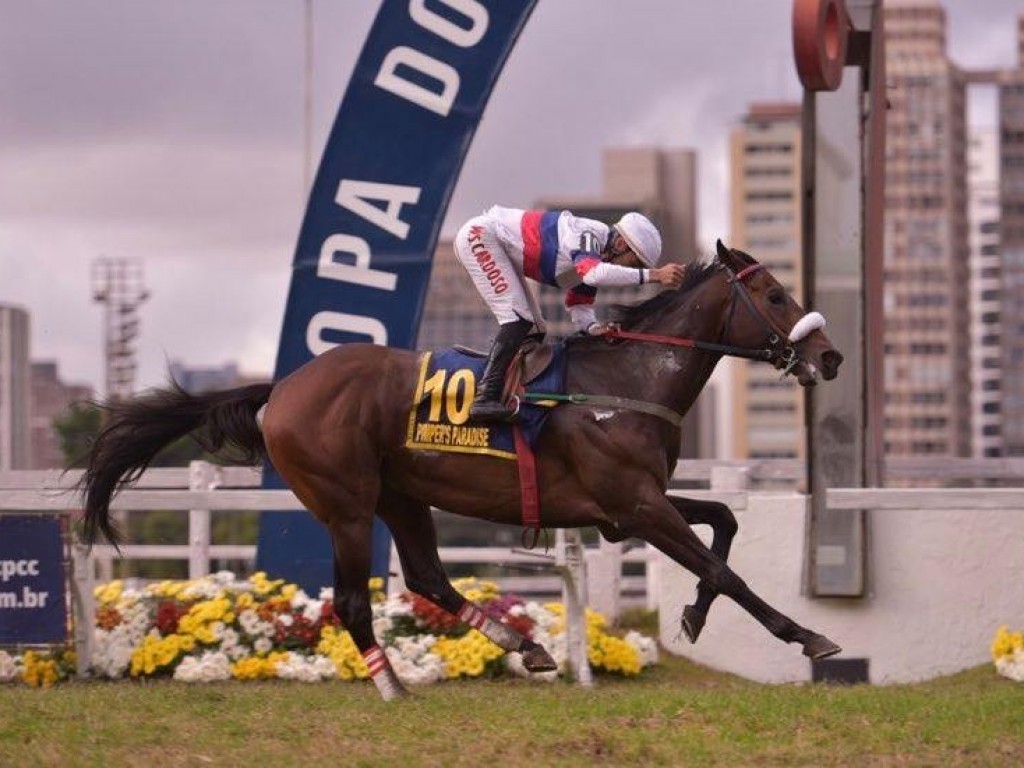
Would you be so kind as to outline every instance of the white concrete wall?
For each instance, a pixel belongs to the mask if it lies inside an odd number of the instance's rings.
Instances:
[[[1001,623],[1016,629],[1024,628],[1024,509],[958,511],[932,510],[872,511],[869,515],[869,596],[861,599],[811,599],[801,593],[807,498],[797,494],[750,494],[747,510],[736,512],[739,528],[729,563],[756,593],[797,622],[832,639],[845,649],[839,657],[868,657],[870,682],[883,684],[924,680],[988,662],[990,642]],[[659,553],[659,601],[661,642],[668,650],[708,666],[759,681],[777,683],[810,680],[810,665],[799,646],[780,642],[728,598],[717,598],[697,645],[690,645],[678,627],[683,606],[694,601],[696,578]]]

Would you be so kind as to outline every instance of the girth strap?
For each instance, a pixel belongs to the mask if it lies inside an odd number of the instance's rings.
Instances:
[[[525,400],[538,401],[551,401],[611,408],[618,410],[631,410],[652,415],[666,421],[674,427],[680,428],[683,421],[683,416],[669,408],[656,403],[652,403],[619,396],[583,394],[556,394],[534,393],[520,393],[518,397]]]

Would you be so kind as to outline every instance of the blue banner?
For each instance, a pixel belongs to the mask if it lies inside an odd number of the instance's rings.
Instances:
[[[0,645],[65,643],[68,638],[68,625],[64,557],[59,518],[55,516],[17,515],[0,515]]]
[[[411,349],[415,344],[438,235],[466,153],[497,78],[537,0],[384,0],[356,65],[321,160],[298,241],[274,378],[279,380],[319,354],[342,342],[367,342]],[[294,581],[308,591],[333,583],[330,543],[322,526],[307,513],[265,512],[261,519],[257,564],[263,571]],[[379,520],[374,535],[374,575],[385,575],[390,541]],[[284,488],[282,480],[267,467],[263,487]]]

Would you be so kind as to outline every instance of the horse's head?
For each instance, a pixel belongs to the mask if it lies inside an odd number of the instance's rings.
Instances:
[[[807,313],[766,269],[748,254],[726,247],[718,240],[717,245],[718,263],[728,272],[733,296],[722,337],[723,343],[742,347],[768,350],[769,362],[779,369],[795,375],[802,386],[815,385],[819,374],[826,380],[834,379],[844,358],[823,332],[824,318],[817,312]]]

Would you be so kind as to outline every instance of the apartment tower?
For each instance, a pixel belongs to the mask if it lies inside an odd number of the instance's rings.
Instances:
[[[731,136],[731,246],[748,252],[766,266],[778,280],[800,300],[802,291],[800,261],[801,243],[800,188],[801,110],[799,105],[787,103],[761,103],[752,105]],[[737,458],[796,458],[804,455],[802,391],[790,380],[783,380],[778,371],[767,365],[740,360],[730,361],[732,368],[733,414],[733,452]]]
[[[888,456],[927,455],[969,455],[971,449],[969,255],[968,247],[965,76],[947,57],[945,10],[935,2],[885,4],[886,54],[890,106],[887,123],[885,249],[884,253],[886,333],[885,338],[885,451]]]

